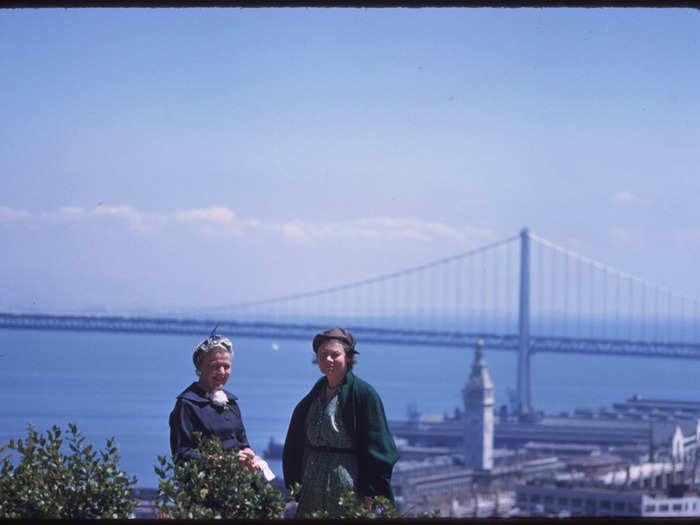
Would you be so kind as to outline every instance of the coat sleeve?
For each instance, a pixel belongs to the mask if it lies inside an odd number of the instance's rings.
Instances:
[[[285,484],[288,490],[297,482],[301,483],[303,475],[304,466],[305,440],[305,422],[308,405],[305,397],[296,407],[293,412],[286,437],[283,452],[283,474]]]
[[[393,501],[393,494],[390,483],[393,467],[399,457],[398,451],[390,432],[383,405],[379,396],[371,386],[365,383],[364,387],[358,393],[361,397],[359,401],[359,411],[358,415],[361,447],[360,452],[360,474],[358,482],[358,492],[362,495],[371,496],[383,496]]]
[[[193,434],[194,428],[194,415],[193,407],[179,398],[169,418],[170,430],[170,442],[172,455],[180,460],[186,460],[194,458],[199,458],[199,456],[194,450]]]

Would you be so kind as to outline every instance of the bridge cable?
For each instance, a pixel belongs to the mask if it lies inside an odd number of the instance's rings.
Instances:
[[[642,294],[640,309],[641,307],[640,320],[640,328],[641,332],[640,339],[645,341],[646,337],[646,305],[647,287],[642,285],[641,290],[641,296]]]
[[[497,315],[496,314],[499,290],[498,287],[498,259],[499,261],[497,250],[492,250],[492,267],[491,267],[493,287],[492,294],[492,311],[490,312],[491,322],[489,329],[492,333],[496,332]]]
[[[443,265],[451,261],[470,257],[484,252],[499,246],[519,239],[519,234],[487,245],[452,256],[429,262],[421,265],[408,268],[399,271],[381,275],[371,278],[331,287],[266,299],[264,300],[243,302],[221,307],[219,308],[237,308],[250,307],[254,305],[262,305],[272,303],[278,301],[287,301],[307,298],[323,294],[338,292],[344,290],[364,286],[374,282],[401,277],[406,275],[418,273],[431,267]]]
[[[582,260],[587,264],[591,264],[600,269],[607,268],[609,272],[616,274],[623,278],[640,283],[651,288],[658,286],[666,292],[680,299],[684,297],[688,300],[694,301],[698,298],[692,298],[683,294],[675,294],[669,287],[645,280],[623,271],[590,258],[581,255],[577,253],[557,245],[549,241],[534,234],[530,233],[530,238],[537,242],[542,243],[562,253],[567,254],[573,258]],[[667,312],[672,311],[672,305]]]
[[[576,333],[577,337],[581,337],[581,322],[582,300],[582,262],[579,258],[577,261],[577,320],[576,324],[577,328]]]
[[[608,333],[607,308],[608,296],[607,298],[608,275],[607,269],[603,269],[603,282],[602,286],[603,304],[603,310],[601,318],[602,326],[602,337],[606,338]]]
[[[564,328],[563,332],[565,337],[569,335],[569,294],[570,288],[569,271],[569,267],[570,257],[566,254],[564,254],[564,283]]]
[[[472,259],[470,257],[470,282],[472,290],[470,293],[470,321],[471,331],[475,333],[478,331],[478,290],[477,288],[478,280],[477,276],[478,268],[477,256]]]
[[[697,342],[698,338],[698,302],[696,299],[695,304],[695,321],[693,324],[693,341]]]
[[[555,305],[556,301],[556,291],[557,273],[556,260],[557,252],[554,250],[550,250],[551,256],[551,273],[550,288],[551,286],[550,295],[550,331],[552,335],[556,335],[557,326],[556,317],[556,309]]]
[[[634,296],[633,298],[634,282],[628,279],[629,285],[628,290],[629,294],[628,303],[628,340],[633,340],[632,331],[634,320],[634,313],[633,309],[634,305]]]
[[[487,269],[486,256],[486,252],[482,252],[481,257],[481,306],[480,323],[479,332],[485,332],[486,330],[485,326],[487,321],[486,303],[487,299],[487,282],[486,275]]]
[[[672,297],[669,289],[668,293],[668,297],[667,318],[667,335],[666,340],[671,342],[673,333],[672,335],[671,317],[672,317],[671,313],[672,309]]]
[[[514,317],[513,313],[516,309],[513,309],[514,301],[507,295],[513,293],[513,271],[514,249],[513,243],[510,243],[507,248],[508,253],[506,258],[507,268],[507,273],[506,277],[507,281],[506,286],[506,297],[507,313],[506,317],[513,319]],[[512,331],[514,332],[517,330],[513,327]]]
[[[594,306],[595,302],[594,298],[595,292],[595,276],[594,267],[589,265],[590,273],[590,291],[589,298],[590,302],[589,309],[589,337],[593,338],[595,334],[594,323]]]
[[[659,334],[659,288],[657,285],[655,288],[655,296],[654,319],[654,334],[653,336],[655,340],[658,340]]]
[[[536,256],[536,279],[535,286],[530,288],[535,290],[535,306],[534,310],[535,314],[531,319],[537,321],[538,332],[541,332],[543,316],[542,311],[542,292],[544,284],[542,274],[543,273],[542,266],[542,255],[543,245],[540,243],[536,244],[536,248],[530,252]]]

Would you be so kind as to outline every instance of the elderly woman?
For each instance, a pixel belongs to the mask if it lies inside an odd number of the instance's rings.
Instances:
[[[290,422],[283,453],[283,467],[285,482],[288,488],[297,481],[302,485],[296,516],[303,517],[318,510],[325,510],[332,516],[338,516],[342,510],[338,503],[339,497],[347,488],[363,499],[380,496],[394,500],[390,484],[393,466],[399,455],[389,430],[382,402],[375,390],[367,383],[354,375],[352,370],[357,352],[354,338],[347,330],[336,328],[317,334],[312,342],[318,365],[323,376],[295,408]]]
[[[235,395],[222,389],[230,376],[231,360],[233,353],[232,343],[225,337],[213,334],[196,346],[192,357],[199,379],[179,395],[169,419],[170,427],[170,443],[173,456],[179,459],[189,459],[198,456],[194,449],[193,432],[198,431],[205,436],[216,436],[221,439],[224,450],[236,449],[239,459],[247,462],[250,468],[262,470],[268,480],[273,476],[264,460],[256,455],[250,447]]]

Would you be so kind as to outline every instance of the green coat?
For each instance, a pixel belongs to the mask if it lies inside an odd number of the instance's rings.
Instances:
[[[393,500],[393,495],[390,483],[393,467],[400,456],[389,430],[382,402],[375,390],[368,384],[349,371],[345,377],[340,392],[340,399],[344,421],[353,437],[358,456],[358,474],[357,487],[359,496],[383,496]],[[322,377],[296,407],[292,415],[283,451],[283,469],[285,484],[290,488],[296,481],[301,483],[308,451],[306,437],[306,417],[313,398],[327,385],[327,379]]]

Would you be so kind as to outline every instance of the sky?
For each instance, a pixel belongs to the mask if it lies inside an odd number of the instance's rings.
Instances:
[[[700,224],[697,209],[700,192],[700,11],[679,9],[573,9],[431,8],[415,9],[232,8],[226,9],[53,9],[0,10],[0,247],[0,311],[132,313],[198,310],[342,284],[439,259],[517,234],[524,228],[556,244],[692,298],[700,298]]]

